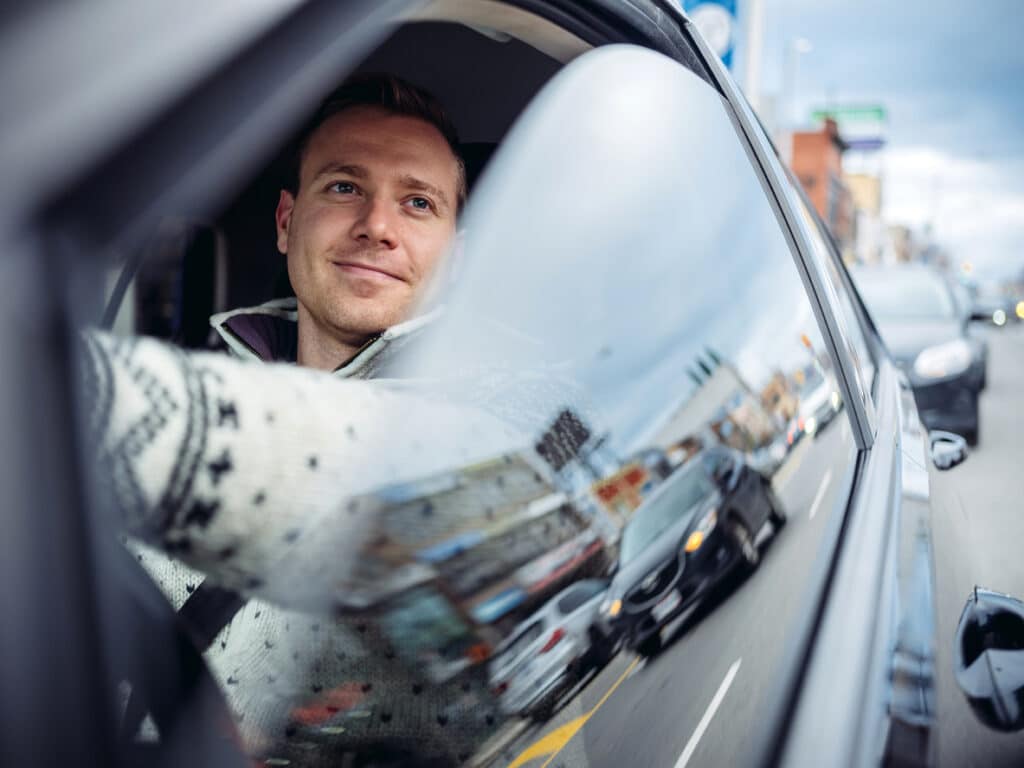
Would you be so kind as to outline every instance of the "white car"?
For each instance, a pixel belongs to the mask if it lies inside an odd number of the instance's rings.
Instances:
[[[490,665],[491,685],[505,713],[529,716],[542,720],[547,719],[556,708],[560,700],[592,671],[603,667],[614,654],[617,647],[614,637],[606,634],[599,624],[599,607],[607,591],[608,582],[593,579],[577,581],[563,590],[516,628],[496,650]]]

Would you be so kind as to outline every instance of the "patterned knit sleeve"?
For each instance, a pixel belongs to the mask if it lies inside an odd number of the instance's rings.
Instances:
[[[351,585],[360,548],[370,528],[366,489],[375,480],[364,466],[378,466],[378,480],[389,470],[367,460],[378,450],[373,441],[394,414],[387,392],[367,381],[348,381],[296,367],[245,363],[220,355],[183,352],[158,341],[89,332],[83,335],[81,363],[81,396],[101,501],[115,512],[120,528],[198,569],[219,584],[294,607],[327,608]]]

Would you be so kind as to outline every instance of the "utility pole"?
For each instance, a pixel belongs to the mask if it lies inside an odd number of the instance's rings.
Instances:
[[[745,17],[745,39],[743,88],[747,98],[753,109],[759,113],[762,106],[761,101],[761,70],[764,27],[763,0],[747,0],[747,9]]]

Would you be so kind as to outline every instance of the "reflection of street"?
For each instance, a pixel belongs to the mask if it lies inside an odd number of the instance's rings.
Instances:
[[[756,762],[769,746],[768,718],[778,706],[778,661],[793,654],[794,628],[811,600],[805,575],[823,554],[820,540],[831,510],[823,500],[831,498],[830,485],[842,477],[845,452],[836,446],[850,438],[845,412],[811,440],[805,440],[792,451],[775,478],[775,488],[789,514],[789,525],[768,545],[760,568],[694,621],[654,659],[636,663],[630,654],[621,654],[554,719],[542,728],[529,730],[502,752],[498,765],[516,763],[527,766],[615,766],[630,765],[681,766],[687,764],[741,765]]]

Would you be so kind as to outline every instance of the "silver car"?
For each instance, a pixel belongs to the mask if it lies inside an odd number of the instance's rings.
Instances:
[[[562,697],[593,671],[604,666],[612,656],[617,646],[613,637],[599,627],[599,608],[607,590],[607,582],[600,580],[582,580],[565,588],[515,629],[496,650],[490,666],[491,685],[506,713],[530,716],[543,720],[550,716]]]
[[[952,648],[953,629],[936,623],[931,527],[966,517],[935,477],[966,457],[962,439],[931,435],[821,221],[814,217],[735,81],[675,0],[208,0],[199,15],[170,0],[140,3],[11,3],[0,28],[3,200],[0,210],[0,490],[0,604],[3,608],[0,749],[8,765],[535,765],[929,765],[939,733],[960,733],[956,710],[934,705],[955,683],[940,651]],[[388,72],[434,92],[457,125],[470,188],[458,246],[437,277],[435,319],[367,381],[202,355],[202,376],[185,350],[210,349],[210,314],[287,298],[273,220],[289,146],[322,100],[352,74]],[[618,657],[580,689],[576,724],[528,729],[509,710],[546,713],[534,690],[551,691],[587,651],[586,638],[551,618],[502,645],[559,583],[602,572],[613,541],[658,483],[642,456],[691,457],[711,440],[742,453],[770,443],[796,411],[795,373],[817,365],[833,373],[842,405],[831,426],[782,455],[769,480],[789,521],[754,573],[716,597],[654,661]],[[94,329],[161,341],[125,341],[167,361],[154,376],[145,361],[120,384],[146,417],[118,422],[129,434],[109,450],[88,431],[109,422],[108,365],[80,366],[76,341]],[[125,528],[199,573],[175,591],[120,545]],[[186,539],[161,537],[173,521],[204,531],[222,505],[245,518],[203,563]],[[116,490],[160,502],[142,521],[97,494],[101,454],[125,460]],[[274,545],[259,551],[264,573],[242,580],[228,569],[236,549],[270,530]],[[708,550],[718,512],[671,544],[685,554]],[[132,469],[138,456],[175,461],[170,477]],[[233,397],[214,397],[225,369],[245,383]],[[495,691],[494,674],[505,664],[518,667],[503,692]],[[557,616],[588,616],[600,592]],[[241,477],[257,487],[229,499],[221,493]],[[353,402],[381,403],[382,388],[396,408],[354,408]],[[317,489],[297,506],[294,489]],[[626,609],[610,599],[609,621]],[[330,466],[324,444],[345,462]],[[308,419],[283,436],[289,418]]]

